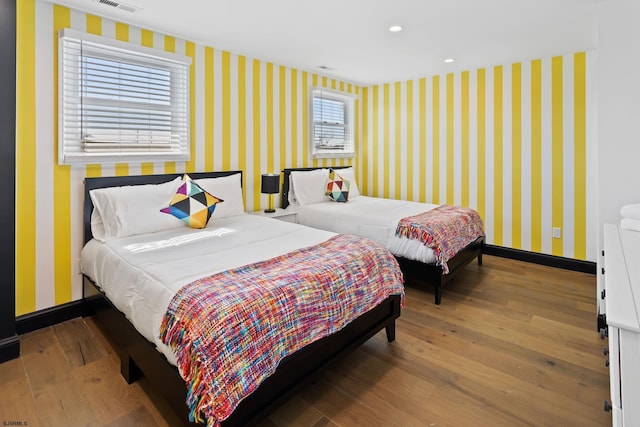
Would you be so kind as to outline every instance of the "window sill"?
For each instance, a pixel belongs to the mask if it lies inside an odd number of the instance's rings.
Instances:
[[[59,154],[59,165],[90,164],[128,163],[131,162],[178,162],[190,160],[190,153],[158,153],[141,152],[137,153],[102,153],[80,154]]]
[[[337,158],[355,158],[356,154],[353,152],[349,152],[347,153],[318,153],[312,154],[312,159],[318,159]]]

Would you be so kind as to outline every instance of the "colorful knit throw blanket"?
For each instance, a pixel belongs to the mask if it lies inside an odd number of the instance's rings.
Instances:
[[[442,205],[429,211],[413,216],[400,219],[396,229],[396,236],[401,236],[420,241],[428,247],[434,250],[436,261],[436,265],[441,266],[445,274],[449,273],[447,262],[459,251],[479,237],[484,235],[483,223],[478,213],[473,209],[457,206]]]
[[[170,346],[176,355],[178,367],[188,386],[187,400],[191,421],[205,422],[210,426],[217,426],[231,414],[243,398],[251,393],[275,370],[282,359],[314,341],[338,331],[355,318],[373,308],[391,294],[404,294],[402,274],[394,257],[383,247],[365,238],[345,235],[337,235],[322,243],[267,260],[226,271],[195,281],[185,286],[174,296],[164,317],[160,333],[161,340]]]

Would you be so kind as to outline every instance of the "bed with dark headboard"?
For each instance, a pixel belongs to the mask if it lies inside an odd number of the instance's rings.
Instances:
[[[384,328],[389,341],[395,340],[395,320],[400,314],[401,299],[399,295],[391,295],[373,309],[365,313],[334,334],[318,340],[283,359],[275,372],[239,404],[229,418],[222,422],[222,426],[230,426],[251,424],[263,418],[276,407],[285,401],[302,385],[333,361],[356,348]],[[116,348],[121,364],[121,373],[129,384],[143,376],[185,424],[190,424],[188,420],[188,409],[185,404],[186,386],[176,367],[168,362],[164,355],[158,351],[154,345],[142,336],[90,278],[83,275],[83,298],[87,314],[93,317],[98,326]],[[84,221],[84,244],[92,239],[91,218],[93,206],[89,192],[94,189],[109,187],[165,183],[172,180],[182,174],[166,174],[141,176],[85,178]],[[188,174],[194,179],[226,176],[242,172],[236,171]]]
[[[448,260],[448,265],[449,271],[446,275],[443,268],[434,264],[425,263],[404,257],[396,256],[400,263],[406,273],[414,274],[435,286],[435,304],[440,304],[441,300],[443,286],[452,280],[464,267],[475,259],[477,259],[480,266],[482,263],[482,254],[486,236],[482,235],[474,240],[465,247],[456,253],[454,257]],[[283,170],[282,203],[282,208],[285,209],[289,206],[289,196],[291,185],[291,173],[295,171],[313,171],[321,168],[308,167],[306,168],[287,168]],[[332,166],[331,169],[335,169],[339,174],[341,169],[347,169],[351,166]],[[298,221],[304,225],[311,225],[302,221]],[[292,210],[297,208],[293,205]]]

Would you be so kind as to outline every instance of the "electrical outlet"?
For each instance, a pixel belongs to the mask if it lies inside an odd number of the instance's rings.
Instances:
[[[552,232],[552,236],[553,238],[560,239],[561,237],[561,228],[557,227],[553,227]]]

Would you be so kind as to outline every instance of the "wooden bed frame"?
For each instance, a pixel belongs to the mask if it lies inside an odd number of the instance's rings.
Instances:
[[[449,273],[444,275],[443,269],[438,266],[408,259],[400,257],[396,257],[405,273],[412,273],[416,271],[425,280],[435,286],[435,305],[441,304],[443,286],[452,280],[462,268],[477,258],[479,265],[482,265],[482,254],[485,242],[485,236],[481,236],[469,244],[448,261]],[[287,168],[283,170],[284,176],[282,188],[282,208],[286,209],[289,204],[288,198],[290,183],[290,175],[292,171],[308,171],[318,169],[320,167],[310,167],[308,168]],[[332,166],[329,168],[336,169],[347,168],[351,166]]]
[[[388,342],[395,340],[395,321],[400,315],[400,295],[392,295],[377,306],[332,335],[315,342],[282,360],[274,374],[268,378],[251,394],[244,399],[229,418],[221,424],[226,427],[254,424],[264,418],[278,406],[283,403],[302,385],[311,379],[333,361],[349,353],[381,330],[385,328]],[[127,382],[132,383],[143,375],[152,387],[165,399],[169,406],[186,425],[203,425],[189,422],[186,400],[186,385],[175,366],[171,365],[155,346],[138,333],[121,312],[117,310],[91,279],[83,275],[83,298],[86,315],[91,315],[100,329],[116,348],[121,364],[121,372]],[[156,184],[169,181],[183,174],[166,174],[141,176],[85,178],[84,211],[84,243],[92,238],[90,220],[93,207],[89,193],[92,189],[126,185]],[[223,172],[197,173],[188,174],[194,179],[228,176],[242,171],[227,171]]]

